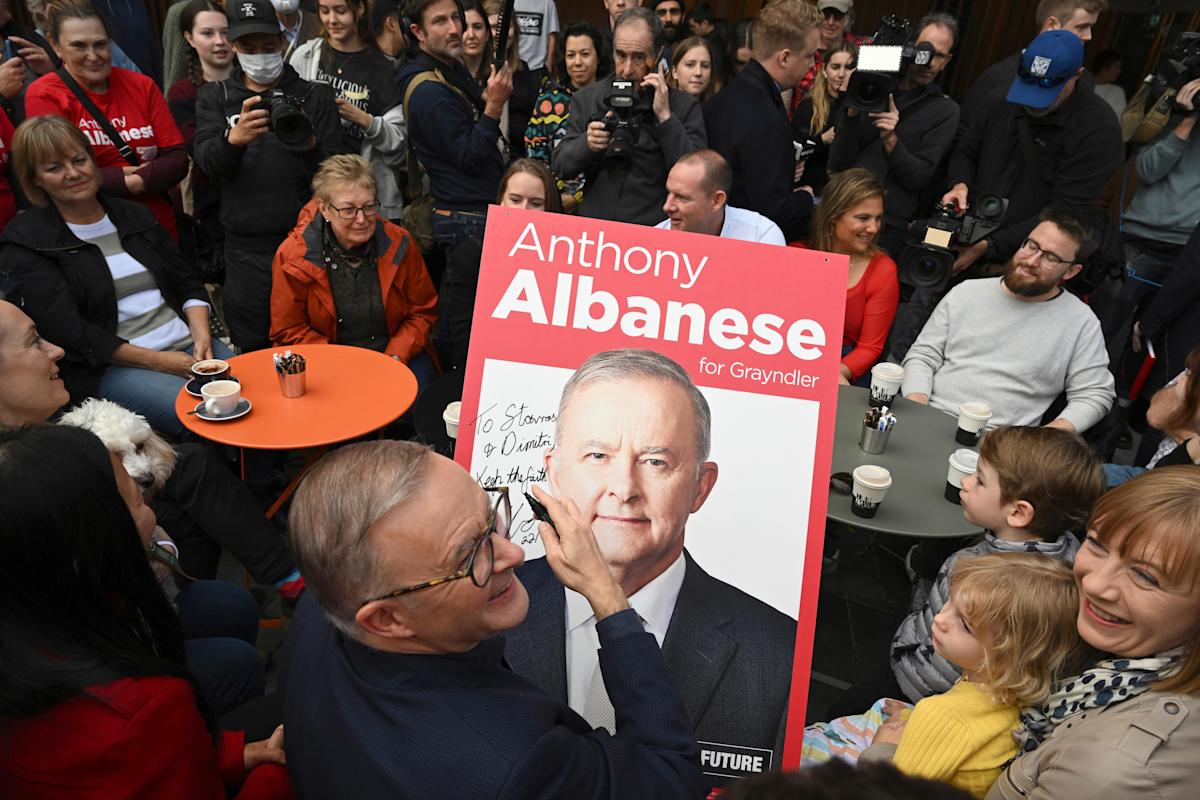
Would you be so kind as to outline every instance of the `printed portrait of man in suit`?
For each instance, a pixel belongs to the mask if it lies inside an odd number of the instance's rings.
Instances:
[[[688,518],[702,507],[718,484],[718,464],[708,459],[712,422],[708,403],[682,367],[669,358],[647,350],[625,349],[593,354],[566,383],[560,399],[554,447],[546,454],[547,479],[555,496],[572,501],[592,523],[601,552],[648,630],[657,638],[702,748],[702,768],[719,784],[722,776],[739,777],[780,765],[796,626],[790,617],[705,572],[684,548]],[[586,599],[559,584],[542,558],[517,571],[530,594],[530,613],[522,625],[507,635],[506,656],[514,669],[597,725],[613,729],[615,720],[598,668],[596,626]],[[737,529],[724,530],[731,548],[739,547]]]

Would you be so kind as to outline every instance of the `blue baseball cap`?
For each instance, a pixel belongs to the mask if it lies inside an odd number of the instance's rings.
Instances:
[[[1057,99],[1067,81],[1074,77],[1082,65],[1084,53],[1083,42],[1073,33],[1059,28],[1039,34],[1022,53],[1018,68],[1018,74],[1011,85],[1007,97],[1007,101],[1035,109],[1046,109]]]

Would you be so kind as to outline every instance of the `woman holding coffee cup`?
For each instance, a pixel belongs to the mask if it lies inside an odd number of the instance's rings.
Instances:
[[[24,301],[24,307],[43,335],[67,351],[59,370],[74,403],[91,396],[105,397],[144,415],[156,429],[177,435],[183,430],[174,408],[175,397],[192,375],[192,365],[199,359],[228,358],[233,352],[210,336],[210,308],[205,288],[167,232],[143,205],[101,193],[101,174],[88,140],[78,128],[61,117],[47,115],[29,118],[15,131],[13,160],[23,192],[36,204],[11,222],[0,239],[0,272],[9,272]]]
[[[839,381],[844,384],[855,382],[868,372],[882,354],[899,303],[899,288],[896,263],[876,245],[884,213],[884,187],[882,182],[869,171],[855,168],[838,173],[827,185],[815,214],[809,248],[846,255],[850,257],[843,339],[843,353]]]

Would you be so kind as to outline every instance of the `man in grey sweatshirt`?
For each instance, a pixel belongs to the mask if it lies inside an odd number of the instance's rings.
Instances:
[[[993,407],[992,425],[1037,425],[1059,394],[1065,391],[1068,403],[1049,425],[1081,433],[1102,419],[1114,402],[1114,382],[1098,320],[1087,306],[1060,286],[1077,274],[1095,247],[1094,234],[1069,211],[1048,210],[1010,261],[1001,277],[969,280],[952,289],[937,306],[903,361],[905,375],[902,390],[907,398],[957,416],[960,403],[982,399]]]

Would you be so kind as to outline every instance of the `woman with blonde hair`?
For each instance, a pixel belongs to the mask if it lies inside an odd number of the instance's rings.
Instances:
[[[835,126],[842,103],[841,97],[855,68],[857,48],[847,41],[842,41],[825,52],[822,68],[818,70],[811,93],[800,103],[792,117],[792,124],[795,140],[800,141],[811,140],[815,151],[805,160],[804,182],[812,187],[817,196],[821,195],[829,179],[827,165],[830,148],[834,140]]]
[[[1010,764],[988,793],[988,800],[1043,800],[1068,796],[1109,800],[1141,800],[1148,797],[1200,797],[1200,775],[1195,754],[1200,751],[1200,536],[1200,470],[1193,466],[1161,467],[1134,478],[1103,495],[1093,509],[1086,538],[1074,561],[1074,572],[1079,591],[1076,625],[1080,638],[1099,655],[1081,673],[1056,681],[1048,698],[1022,712],[1022,727],[1016,732],[1024,753]]]
[[[840,377],[841,383],[851,383],[866,375],[882,354],[899,302],[899,288],[896,263],[875,244],[883,221],[885,189],[882,182],[869,171],[856,168],[839,173],[830,181],[814,216],[808,248],[845,255],[850,258]]]
[[[421,389],[434,377],[430,340],[436,317],[437,297],[419,249],[408,231],[381,217],[372,166],[358,155],[336,155],[324,160],[313,180],[313,197],[301,211],[297,224],[277,251],[273,263],[270,336],[273,346],[285,346],[304,343],[331,343],[363,347],[381,352],[407,364],[416,376]]]

